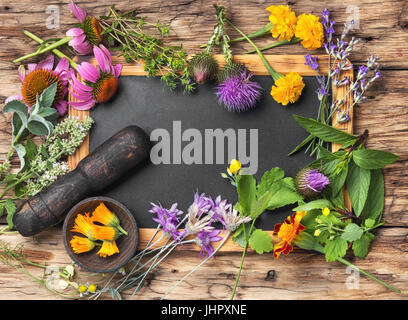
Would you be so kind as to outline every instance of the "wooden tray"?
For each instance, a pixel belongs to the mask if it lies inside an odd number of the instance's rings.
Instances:
[[[303,76],[312,76],[316,75],[315,71],[305,64],[304,55],[265,55],[266,60],[270,63],[277,72],[284,74],[290,72],[297,72]],[[265,76],[269,74],[258,55],[253,54],[249,55],[235,55],[233,60],[243,63],[252,74]],[[121,76],[147,76],[143,63],[126,64],[123,59],[113,57],[114,64],[119,63],[123,65]],[[81,159],[85,158],[89,153],[89,137],[87,137],[74,155],[70,156],[68,160],[70,168],[74,169]],[[334,90],[332,87],[332,92],[335,92],[334,99],[343,98],[346,93],[349,92],[343,103],[340,109],[345,110],[353,104],[353,96],[351,91],[349,93],[350,85],[348,84]],[[146,228],[139,228],[139,244],[138,249],[143,249],[154,233],[156,229]],[[353,111],[349,111],[350,120],[346,123],[340,123],[335,126],[337,128],[351,134],[353,133]],[[233,252],[242,251],[242,247],[239,246],[229,238],[219,251]],[[319,55],[318,60],[320,72],[327,75],[328,71],[328,55]],[[90,111],[82,111],[69,107],[68,115],[77,117],[82,120],[90,116]],[[341,72],[340,78],[347,77],[350,84],[353,80],[353,69]],[[176,247],[180,250],[199,250],[200,248],[192,243],[191,244]],[[225,64],[224,55],[214,55],[221,68]],[[344,191],[346,206],[352,208],[347,193]],[[340,146],[336,144],[332,144],[332,151],[337,151]],[[267,231],[272,237],[274,241],[278,242],[277,237],[273,236],[271,231]],[[69,101],[76,101],[73,96],[69,94]],[[90,63],[96,65],[96,59],[91,59]],[[332,121],[336,123],[336,113],[334,113]],[[158,242],[156,246],[161,246],[164,241]],[[156,238],[160,238],[160,233]]]

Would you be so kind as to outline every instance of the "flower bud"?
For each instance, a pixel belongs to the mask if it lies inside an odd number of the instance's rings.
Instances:
[[[213,79],[216,75],[218,71],[218,65],[215,59],[209,54],[205,53],[197,54],[190,60],[188,67],[188,71],[192,77],[197,83],[202,84],[209,80]]]
[[[298,193],[307,198],[313,198],[319,195],[330,183],[330,181],[324,174],[320,173],[318,169],[313,169],[309,167],[306,167],[300,170],[295,179],[295,183]]]

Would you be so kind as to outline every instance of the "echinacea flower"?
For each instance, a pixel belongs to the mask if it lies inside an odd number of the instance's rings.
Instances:
[[[211,243],[216,242],[222,240],[222,237],[218,236],[220,234],[221,230],[217,230],[213,229],[211,230],[204,230],[200,231],[197,235],[196,241],[197,243],[201,248],[200,253],[200,257],[204,257],[206,253],[209,257],[213,254],[214,250]]]
[[[105,258],[108,256],[111,256],[117,253],[119,253],[119,250],[117,246],[116,241],[103,241],[102,245],[100,249],[97,253],[100,257]]]
[[[94,54],[99,66],[98,68],[87,62],[83,62],[77,66],[77,70],[80,76],[85,79],[86,83],[81,83],[74,74],[72,74],[71,87],[70,92],[78,101],[74,102],[70,102],[70,105],[79,110],[89,110],[97,103],[106,102],[110,100],[116,92],[118,85],[118,79],[123,65],[119,64],[113,66],[111,54],[105,46],[101,45],[99,47],[95,46],[93,50]]]
[[[64,99],[68,91],[68,81],[70,78],[70,72],[69,63],[66,58],[62,58],[54,69],[54,55],[50,55],[38,64],[28,64],[28,74],[26,74],[26,70],[22,64],[19,68],[19,74],[22,85],[21,94],[8,97],[4,103],[7,103],[13,100],[19,100],[24,102],[27,106],[29,110],[36,102],[37,97],[47,88],[52,84],[57,83],[57,89],[52,106],[57,110],[61,116],[65,114],[67,110],[67,101]]]
[[[262,87],[256,82],[251,80],[253,76],[247,69],[245,69],[237,74],[229,77],[223,82],[218,85],[216,95],[218,96],[219,102],[225,106],[229,111],[239,112],[246,111],[253,108],[261,97]]]
[[[78,254],[88,252],[92,250],[95,246],[96,245],[95,242],[85,237],[80,237],[75,235],[72,239],[71,238],[70,244],[74,252],[74,253]]]
[[[312,50],[320,48],[323,44],[324,40],[324,30],[323,26],[318,17],[312,14],[301,14],[298,18],[295,32],[295,36],[300,39],[303,46],[307,49]]]
[[[287,40],[290,41],[294,36],[296,27],[297,19],[296,15],[287,4],[286,6],[280,5],[273,5],[266,8],[266,10],[270,12],[269,20],[273,23],[273,27],[271,31],[273,38],[279,38],[279,41]]]
[[[274,85],[273,85],[271,90],[271,94],[274,100],[283,105],[286,106],[287,104],[296,102],[299,98],[305,85],[302,78],[299,73],[294,72],[290,72],[282,77],[276,80]]]
[[[149,212],[157,214],[157,218],[151,218],[161,226],[163,231],[168,237],[172,237],[174,241],[178,242],[186,233],[177,229],[180,222],[179,215],[183,213],[183,212],[177,209],[177,203],[174,203],[170,209],[164,209],[161,205],[157,205],[152,203],[152,208]]]
[[[281,240],[279,243],[274,245],[273,254],[274,258],[278,259],[281,253],[288,255],[293,249],[292,243],[296,238],[305,228],[300,222],[307,213],[306,211],[298,211],[292,215],[287,217],[284,222],[279,224],[275,225],[273,234],[278,236]]]
[[[295,179],[295,183],[298,193],[307,198],[312,198],[319,195],[330,183],[330,181],[324,174],[320,173],[318,169],[314,169],[307,167],[299,171]]]
[[[95,226],[92,222],[92,220],[89,214],[90,213],[87,213],[83,215],[82,214],[78,214],[75,218],[74,222],[74,226],[71,230],[71,231],[83,234],[84,235],[89,239],[93,241],[95,241],[96,240],[94,226]]]
[[[86,11],[75,5],[73,1],[68,4],[72,12],[80,23],[80,27],[70,29],[66,33],[67,36],[73,37],[69,42],[69,44],[78,54],[85,55],[90,53],[92,49],[92,46],[96,46],[100,44],[103,40],[102,29],[98,21],[95,17],[87,15]]]

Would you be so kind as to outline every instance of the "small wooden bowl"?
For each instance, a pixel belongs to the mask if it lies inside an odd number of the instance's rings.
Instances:
[[[134,218],[130,211],[124,205],[113,199],[106,197],[91,197],[80,202],[71,209],[65,219],[63,227],[63,237],[66,250],[73,261],[86,270],[99,273],[112,272],[122,267],[135,255],[139,239],[138,227]],[[76,254],[71,247],[70,242],[74,235],[84,236],[71,230],[74,225],[75,218],[78,214],[91,213],[102,202],[119,218],[121,227],[128,232],[128,235],[121,235],[116,241],[119,251],[119,253],[103,258],[98,255],[99,247],[96,247],[92,250],[86,253]]]

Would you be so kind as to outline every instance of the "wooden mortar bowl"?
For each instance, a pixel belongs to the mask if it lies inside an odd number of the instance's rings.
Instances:
[[[64,220],[63,229],[63,235],[64,245],[69,255],[76,264],[85,269],[92,272],[103,273],[116,271],[126,264],[136,253],[139,237],[138,227],[134,218],[130,211],[122,204],[115,200],[107,197],[92,197],[84,200],[75,205],[69,212]],[[116,241],[119,253],[104,258],[100,257],[97,253],[100,247],[97,246],[92,250],[86,253],[76,254],[71,247],[70,242],[74,235],[85,236],[71,231],[74,225],[74,220],[78,214],[90,213],[91,215],[94,210],[102,201],[104,205],[117,216],[123,229],[128,232],[128,235],[121,235]]]

